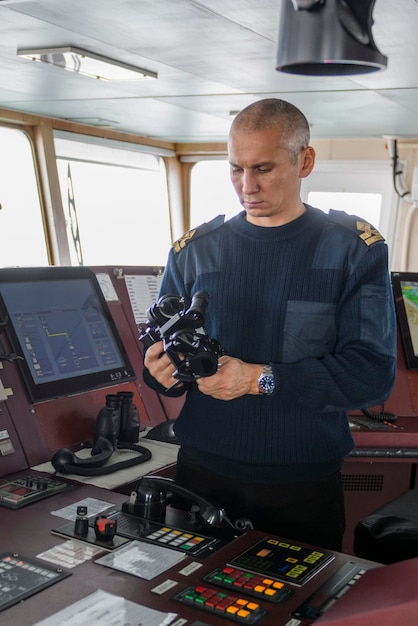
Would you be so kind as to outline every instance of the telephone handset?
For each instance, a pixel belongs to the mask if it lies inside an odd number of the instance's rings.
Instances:
[[[225,510],[210,502],[205,498],[175,483],[172,479],[158,476],[149,475],[142,478],[136,486],[136,490],[132,492],[130,500],[122,505],[122,511],[151,521],[164,521],[166,507],[171,501],[173,497],[190,505],[190,513],[197,516],[204,525],[216,528],[229,528],[242,533],[253,528],[251,521],[243,517],[233,522],[228,516]]]
[[[151,459],[152,455],[148,449],[135,444],[139,437],[139,420],[138,411],[132,402],[133,392],[120,392],[116,394],[107,394],[106,399],[106,405],[100,411],[97,417],[94,432],[93,443],[90,458],[83,458],[77,457],[74,452],[66,448],[60,449],[53,455],[51,462],[56,472],[64,474],[72,474],[86,476],[104,475],[139,464]],[[138,452],[140,456],[103,467],[110,458],[116,449],[126,449]]]

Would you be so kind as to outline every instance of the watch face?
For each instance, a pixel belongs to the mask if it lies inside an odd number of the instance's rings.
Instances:
[[[259,379],[258,384],[260,392],[265,394],[269,394],[273,392],[275,388],[275,384],[274,377],[270,375],[264,375]]]

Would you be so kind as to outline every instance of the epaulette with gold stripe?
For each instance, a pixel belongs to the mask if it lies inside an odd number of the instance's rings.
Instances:
[[[179,253],[190,242],[192,238],[197,238],[210,232],[220,227],[224,223],[225,215],[219,215],[208,222],[201,225],[196,228],[190,230],[181,237],[173,244],[173,248],[175,253]]]
[[[378,241],[384,241],[384,238],[377,229],[373,228],[369,223],[359,220],[357,220],[356,224],[358,233],[362,233],[358,235],[364,242],[368,246],[372,245]]]
[[[188,241],[194,236],[197,230],[198,229],[193,229],[182,235],[182,237],[177,240],[173,245],[173,250],[177,253],[186,246]]]
[[[339,211],[331,209],[328,214],[333,221],[342,225],[358,235],[363,242],[368,246],[372,245],[380,241],[385,241],[385,240],[381,233],[369,223],[353,215],[349,215],[343,211]]]

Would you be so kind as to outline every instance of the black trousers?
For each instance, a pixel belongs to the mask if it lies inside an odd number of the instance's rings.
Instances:
[[[240,518],[249,518],[255,529],[325,549],[341,551],[345,524],[344,496],[340,472],[313,481],[292,483],[260,484],[247,484],[209,470],[187,457],[180,448],[176,472],[176,482],[223,508],[233,521]]]

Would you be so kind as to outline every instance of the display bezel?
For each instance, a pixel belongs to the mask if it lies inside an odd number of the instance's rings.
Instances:
[[[410,324],[410,318],[406,306],[404,292],[406,283],[414,283],[418,291],[418,272],[392,272],[391,277],[395,303],[398,324],[407,367],[412,370],[418,369],[418,350],[414,344]]]
[[[96,276],[89,267],[66,267],[49,266],[38,268],[0,268],[0,311],[2,326],[5,330],[13,351],[20,357],[15,360],[18,366],[31,401],[36,403],[85,392],[134,380],[136,376]],[[18,327],[16,306],[17,290],[22,290],[22,302],[29,302],[28,298],[35,289],[43,290],[47,285],[65,294],[63,305],[77,307],[77,289],[80,288],[80,299],[87,292],[91,294],[93,309],[107,334],[108,345],[114,350],[115,362],[107,367],[103,360],[90,370],[64,374],[60,372],[52,374],[50,379],[36,380],[34,371],[33,360],[25,344],[24,333]],[[92,348],[96,350],[92,332],[89,340]],[[45,306],[48,311],[48,303],[44,302]]]

